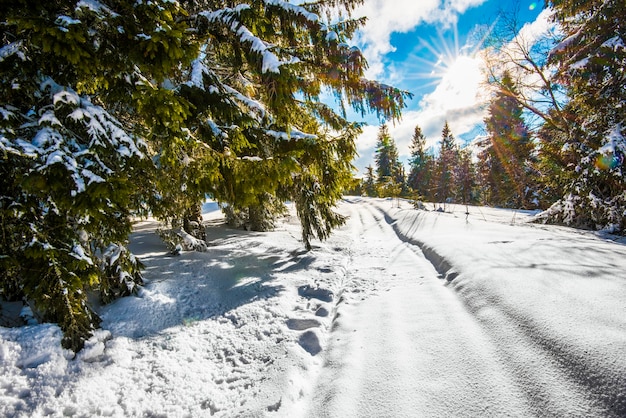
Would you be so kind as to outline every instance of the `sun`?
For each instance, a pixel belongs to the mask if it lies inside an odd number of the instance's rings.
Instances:
[[[475,105],[480,99],[480,90],[483,80],[482,62],[479,58],[466,55],[456,55],[453,60],[442,69],[442,73],[437,87],[433,93],[439,96],[438,98],[442,103],[446,103],[448,108],[463,108]]]
[[[448,34],[440,33],[438,38],[427,40],[419,39],[412,61],[411,66],[420,70],[411,72],[411,78],[419,83],[423,90],[431,90],[427,93],[429,98],[447,109],[457,109],[474,106],[484,100],[484,66],[481,53],[485,40],[493,30],[493,25],[476,32],[465,45],[460,47],[457,28],[453,27]]]

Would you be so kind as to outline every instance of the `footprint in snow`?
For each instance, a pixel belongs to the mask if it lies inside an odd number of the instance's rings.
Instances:
[[[326,302],[331,302],[334,296],[332,291],[322,288],[317,288],[319,287],[314,288],[309,285],[303,285],[298,288],[298,294],[303,297],[310,299],[314,298]]]
[[[313,331],[309,330],[304,333],[300,336],[299,341],[300,346],[312,356],[316,355],[322,351],[318,337]]]
[[[299,330],[297,331],[305,330],[311,328],[318,327],[322,324],[318,320],[314,319],[288,319],[287,324],[288,328],[292,330]]]

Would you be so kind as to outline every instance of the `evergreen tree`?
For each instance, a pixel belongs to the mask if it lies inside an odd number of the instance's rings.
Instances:
[[[370,197],[376,197],[378,196],[376,184],[376,176],[374,172],[374,168],[370,165],[366,167],[366,171],[363,188],[366,195]]]
[[[566,194],[568,187],[574,180],[576,173],[571,167],[575,167],[577,163],[577,157],[572,148],[568,144],[569,135],[565,131],[555,128],[552,124],[544,123],[537,132],[537,137],[539,141],[537,153],[537,161],[535,165],[537,172],[534,178],[537,178],[538,196],[540,207],[544,209],[548,208]]]
[[[457,190],[456,194],[459,200],[465,205],[476,202],[476,197],[475,190],[477,183],[475,167],[472,161],[472,154],[470,149],[466,147],[459,151],[458,164],[456,168],[455,175],[457,182]]]
[[[458,159],[459,151],[454,138],[447,121],[446,121],[442,130],[442,136],[439,156],[437,160],[436,173],[436,198],[438,202],[447,202],[454,199],[454,195],[456,190],[455,185],[455,171],[458,164]]]
[[[103,301],[133,292],[141,282],[140,263],[124,248],[131,228],[130,215],[144,212],[145,193],[151,187],[144,181],[152,176],[147,144],[140,137],[140,129],[128,129],[123,117],[133,118],[126,106],[147,58],[137,51],[126,50],[124,54],[136,54],[132,66],[111,50],[111,42],[127,36],[122,30],[137,25],[133,17],[122,14],[114,15],[107,9],[93,10],[90,6],[50,2],[29,2],[10,1],[3,4],[2,47],[0,51],[0,161],[1,182],[0,211],[3,232],[0,238],[0,289],[18,289],[19,297],[25,297],[42,320],[58,322],[64,332],[63,346],[77,350],[100,320],[86,301],[89,288],[98,291]],[[102,23],[110,18],[116,25]],[[102,88],[103,95],[93,94]]]
[[[416,125],[410,146],[411,152],[411,157],[409,161],[410,170],[407,182],[410,188],[419,194],[423,198],[431,198],[431,185],[433,165],[433,157],[426,152],[426,139],[422,132],[420,127]]]
[[[566,109],[572,128],[563,139],[563,150],[574,157],[574,164],[566,168],[569,172],[565,177],[572,180],[565,186],[564,196],[545,213],[548,220],[586,228],[624,231],[626,224],[626,181],[624,177],[624,156],[626,152],[626,93],[624,71],[626,64],[626,29],[623,0],[594,0],[583,2],[568,0],[550,1],[555,13],[554,17],[561,27],[566,39],[552,50],[551,61],[558,66],[558,78],[568,86],[570,100]]]
[[[65,333],[63,344],[77,351],[99,321],[87,302],[87,290],[96,289],[104,301],[134,291],[141,282],[140,264],[125,248],[132,217],[150,212],[176,228],[192,229],[198,222],[198,204],[209,194],[236,210],[247,209],[252,222],[265,225],[267,203],[278,209],[286,199],[296,202],[306,248],[314,236],[323,239],[344,219],[331,210],[352,175],[351,161],[356,152],[353,142],[361,129],[317,100],[324,88],[333,91],[343,107],[351,106],[359,112],[374,111],[382,118],[398,119],[408,93],[363,78],[366,63],[360,51],[345,44],[365,20],[348,17],[359,0],[315,1],[300,6],[271,0],[179,2],[164,0],[143,1],[55,2],[10,0],[3,2],[0,56],[0,166],[2,235],[0,239],[0,287],[3,293],[27,298],[45,320],[58,322]],[[331,16],[348,16],[342,20],[331,20]]]
[[[394,139],[390,136],[387,125],[384,124],[380,126],[377,141],[377,145],[375,155],[377,182],[382,190],[389,190],[385,195],[400,194],[395,190],[398,186],[401,191],[404,183],[404,171],[400,161],[396,145]]]
[[[516,90],[510,75],[505,71],[501,83],[503,87],[498,89],[489,106],[485,123],[488,134],[487,140],[482,142],[483,148],[479,156],[484,199],[487,204],[497,206],[522,208],[529,207],[533,196],[534,187],[530,178],[528,165],[532,157],[533,146],[529,132],[524,122],[522,115],[523,108],[515,98]]]

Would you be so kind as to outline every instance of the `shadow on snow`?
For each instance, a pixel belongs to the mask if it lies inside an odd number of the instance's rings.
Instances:
[[[144,277],[146,282],[137,295],[123,298],[101,309],[103,328],[108,329],[116,336],[124,336],[130,338],[146,338],[172,327],[188,325],[194,322],[218,318],[239,307],[276,296],[285,288],[274,281],[278,274],[295,272],[306,269],[315,259],[312,255],[296,251],[288,252],[282,247],[268,245],[267,235],[263,233],[235,230],[216,223],[207,225],[208,247],[207,252],[184,252],[178,256],[169,255],[166,246],[155,233],[154,223],[151,227],[144,224],[139,225],[131,236],[129,248],[145,265]],[[294,239],[294,246],[299,244]]]

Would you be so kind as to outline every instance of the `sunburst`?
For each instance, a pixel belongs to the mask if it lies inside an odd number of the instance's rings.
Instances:
[[[435,94],[445,95],[441,98],[448,101],[451,106],[469,106],[481,98],[475,97],[479,95],[483,77],[481,52],[485,42],[497,23],[493,24],[474,31],[474,36],[464,45],[460,46],[457,25],[452,25],[450,33],[439,32],[438,37],[428,40],[420,38],[414,51],[405,62],[407,67],[402,70],[404,79],[418,82],[421,89],[427,90],[435,86]]]

